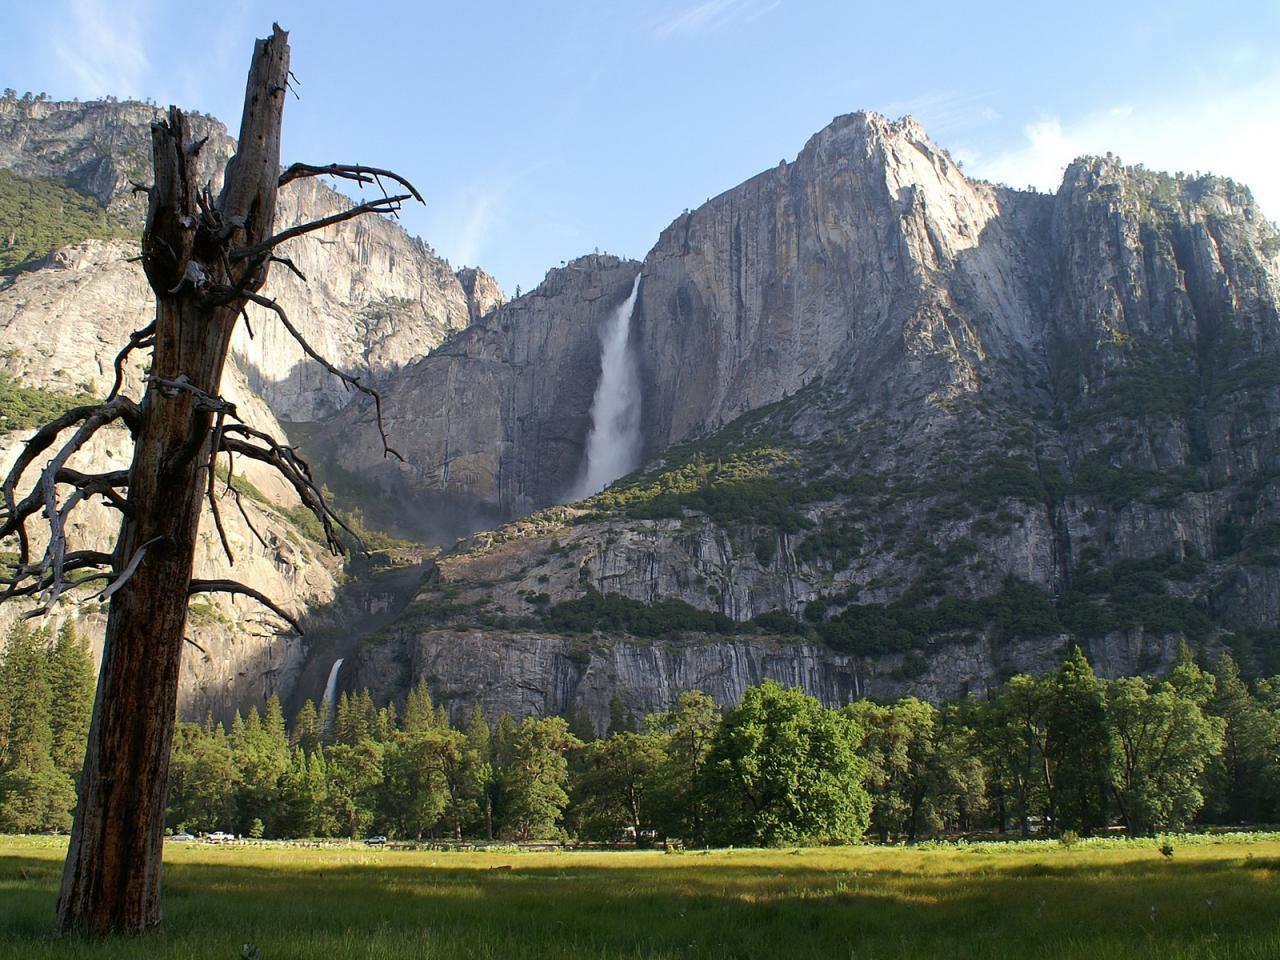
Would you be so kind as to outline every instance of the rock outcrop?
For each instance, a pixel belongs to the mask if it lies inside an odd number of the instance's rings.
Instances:
[[[370,476],[384,492],[447,506],[426,511],[417,528],[419,537],[462,536],[475,530],[474,515],[504,518],[520,515],[564,497],[577,476],[590,423],[591,402],[600,369],[599,327],[628,295],[639,263],[593,254],[550,272],[536,290],[495,310],[386,383],[382,398],[388,429],[406,460],[402,463],[384,461],[376,441],[369,441],[370,404],[354,404],[327,426],[326,455],[348,473]],[[453,527],[440,527],[429,514],[458,521]]]
[[[449,334],[467,326],[473,314],[502,302],[501,290],[484,271],[472,270],[466,288],[447,263],[392,221],[374,215],[345,222],[285,243],[281,248],[307,280],[282,267],[273,271],[269,289],[310,344],[342,369],[375,381],[424,356]],[[156,107],[138,103],[85,103],[0,101],[0,166],[24,176],[59,176],[99,201],[122,225],[140,227],[146,199],[133,191],[133,183],[146,183],[150,176],[150,122],[161,114]],[[238,328],[231,351],[255,390],[282,420],[311,421],[340,410],[351,399],[345,387],[310,361],[268,310],[250,305],[251,337],[246,327]],[[286,184],[277,201],[277,221],[280,229],[325,217],[351,205],[349,200],[314,178]],[[210,117],[192,117],[193,133],[209,138],[199,154],[203,175],[217,192],[224,167],[236,146],[223,125]],[[116,281],[114,272],[101,283]]]
[[[1105,675],[1161,669],[1184,639],[1211,651],[1229,643],[1258,671],[1279,667],[1280,545],[1280,240],[1244,188],[1216,177],[1173,178],[1104,158],[1074,162],[1055,196],[972,182],[911,122],[858,114],[838,118],[786,163],[677,218],[646,257],[631,339],[642,369],[646,469],[578,510],[547,512],[474,540],[439,563],[440,579],[418,598],[431,617],[399,626],[399,657],[464,705],[558,711],[584,703],[600,721],[603,683],[639,709],[661,706],[621,664],[638,641],[608,619],[548,634],[556,606],[611,594],[651,606],[676,601],[736,622],[734,641],[673,628],[645,648],[656,676],[729,675],[713,682],[726,694],[765,675],[803,677],[813,693],[838,699],[855,686],[879,696],[910,692],[936,699],[985,688],[1014,670],[1051,668],[1069,643],[1082,643]],[[506,487],[497,477],[530,476],[544,424],[557,423],[556,450],[579,450],[599,361],[571,367],[582,380],[573,403],[523,385],[561,365],[565,340],[546,335],[531,343],[518,322],[524,297],[472,332],[392,379],[390,392],[431,398],[434,414],[407,445],[439,465],[480,422],[512,421],[507,407],[483,408],[477,397],[526,397],[513,411],[524,429],[486,433],[485,469],[451,475],[451,491],[513,514],[557,502],[575,472],[564,455],[536,474],[559,482]],[[490,665],[497,686],[467,693],[455,680],[509,644],[520,669]],[[412,466],[402,476],[424,500],[442,488],[440,475]],[[626,271],[609,268],[610,305],[623,298]],[[785,649],[822,670],[778,666]],[[570,299],[554,312],[584,326]],[[377,682],[376,657],[360,682]]]
[[[1161,669],[1185,640],[1209,652],[1230,645],[1253,673],[1280,671],[1280,241],[1243,187],[1215,177],[1170,177],[1101,157],[1074,162],[1056,194],[1044,195],[973,181],[911,121],[853,113],[815,135],[797,156],[675,219],[641,263],[594,255],[551,271],[539,288],[506,305],[490,277],[446,266],[383,220],[342,226],[290,254],[313,285],[273,273],[283,303],[317,347],[380,382],[389,430],[405,461],[383,460],[370,408],[295,361],[268,318],[254,315],[255,340],[236,340],[248,394],[259,393],[288,424],[330,483],[398,533],[444,542],[507,518],[526,518],[472,538],[439,560],[403,613],[410,577],[380,600],[375,637],[326,644],[300,669],[313,678],[344,654],[343,688],[366,685],[391,697],[422,677],[453,710],[549,714],[586,708],[601,728],[615,693],[635,714],[664,708],[678,692],[699,685],[727,703],[764,676],[800,684],[829,702],[908,693],[939,700],[983,691],[1016,671],[1049,669],[1076,642],[1106,676]],[[32,348],[56,320],[106,305],[132,282],[110,244],[69,248],[0,291],[0,322],[8,325],[6,370],[67,389],[102,376],[119,333],[81,329],[45,353]],[[601,363],[599,331],[642,273],[629,341],[642,375],[643,469],[585,504],[556,508],[578,480]],[[128,164],[93,170],[60,133],[33,150],[47,170],[103,191]],[[315,182],[293,194],[292,218],[321,215],[342,201]]]
[[[274,268],[268,287],[309,342],[342,368],[373,381],[425,355],[441,340],[502,300],[501,290],[482,270],[469,271],[466,289],[447,264],[389,220],[373,217],[347,222],[286,243],[283,250],[309,283],[282,267]],[[51,251],[45,259],[0,282],[0,370],[27,386],[58,394],[104,394],[114,379],[114,359],[130,333],[150,323],[155,303],[130,242],[90,239]],[[150,179],[150,123],[160,112],[141,103],[72,103],[0,101],[0,166],[26,177],[57,177],[99,202],[119,225],[140,228],[146,199],[131,188]],[[235,471],[251,494],[241,497],[244,514],[223,489],[221,513],[236,560],[233,573],[314,625],[366,616],[342,595],[343,565],[308,537],[309,526],[295,514],[296,496],[272,470],[240,458]],[[213,597],[194,603],[188,629],[193,648],[185,659],[180,706],[190,715],[229,714],[240,705],[276,692],[288,697],[310,653],[307,642],[277,627],[276,618],[250,602]],[[249,325],[238,330],[222,387],[245,421],[285,441],[281,420],[308,420],[340,408],[350,398],[342,385],[309,360],[269,311],[250,306]],[[295,181],[282,189],[277,212],[281,228],[330,215],[350,203],[316,179]],[[207,137],[198,159],[215,192],[235,144],[219,122],[196,114],[189,118],[196,136]],[[127,467],[130,449],[124,433],[108,432],[74,461],[83,470]],[[99,547],[112,543],[118,519],[106,509],[86,509],[74,532],[77,544]],[[197,577],[225,577],[230,572],[210,516],[203,518]],[[76,616],[96,644],[100,639],[106,610],[73,605],[57,616]],[[10,464],[27,433],[0,433],[0,458]],[[125,368],[124,390],[135,397],[143,394],[142,369],[136,361]],[[7,620],[23,611],[9,603],[2,613]]]

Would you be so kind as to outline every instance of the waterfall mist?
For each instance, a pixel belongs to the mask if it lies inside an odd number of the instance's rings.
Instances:
[[[636,359],[628,346],[631,317],[638,294],[642,275],[637,274],[630,294],[601,330],[601,373],[591,407],[592,426],[588,436],[583,476],[569,497],[574,500],[591,496],[634,468],[639,454],[640,383]]]

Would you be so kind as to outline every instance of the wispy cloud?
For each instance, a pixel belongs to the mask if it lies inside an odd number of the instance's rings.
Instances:
[[[123,96],[141,96],[145,94],[143,86],[148,60],[143,47],[146,20],[145,3],[98,0],[70,0],[68,20],[61,28],[53,49],[58,60],[86,97],[96,97],[108,94]]]
[[[482,260],[488,242],[506,217],[508,202],[505,190],[473,190],[462,196],[441,227],[440,245],[456,266],[475,265]]]
[[[906,115],[913,116],[935,138],[943,138],[948,131],[958,129],[969,129],[1001,119],[1000,114],[989,103],[997,92],[992,90],[978,91],[940,91],[894,101],[881,105],[878,110],[891,119]]]
[[[1008,150],[987,155],[965,148],[966,168],[981,177],[1019,187],[1029,185],[1048,191],[1058,188],[1064,169],[1076,156],[1114,152],[1126,163],[1141,163],[1153,169],[1209,172],[1230,177],[1251,187],[1265,214],[1272,218],[1280,216],[1280,171],[1273,159],[1280,151],[1280,129],[1276,105],[1280,103],[1280,72],[1253,85],[1235,90],[1207,89],[1199,96],[1154,103],[1123,102],[1077,118],[1043,117],[1024,125],[1022,143]]]
[[[702,0],[702,2],[683,9],[659,23],[655,28],[655,33],[661,37],[693,34],[713,31],[736,24],[749,23],[779,7],[783,0]]]

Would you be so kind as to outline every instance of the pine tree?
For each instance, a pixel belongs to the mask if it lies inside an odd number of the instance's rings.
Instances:
[[[322,735],[321,715],[313,699],[307,699],[299,710],[295,717],[290,737],[291,745],[301,749],[310,755],[320,746]]]
[[[52,697],[49,681],[49,645],[47,633],[18,625],[10,631],[0,666],[0,690],[5,691],[0,730],[0,832],[22,833],[69,829],[75,800],[75,790],[73,780],[55,766],[52,755],[54,741],[51,720]]]
[[[221,724],[215,724],[210,715],[202,726],[184,723],[177,724],[170,764],[167,819],[168,826],[196,831],[226,830],[234,827],[237,777],[231,744]],[[243,732],[243,721],[238,725]]]
[[[1097,678],[1082,650],[1077,645],[1064,662],[1054,680],[1048,718],[1048,761],[1052,766],[1058,786],[1055,830],[1071,830],[1087,836],[1107,825],[1107,807],[1108,737],[1106,723],[1105,687]]]
[[[491,731],[480,707],[476,705],[465,729],[466,743],[463,750],[467,784],[483,819],[486,839],[492,840],[494,836],[494,808],[497,779],[493,760]]]
[[[1268,712],[1251,693],[1243,681],[1235,659],[1225,652],[1214,666],[1216,689],[1207,711],[1225,722],[1224,750],[1212,766],[1210,808],[1212,815],[1229,823],[1258,822],[1266,820],[1270,812],[1267,794],[1267,770],[1280,745],[1280,719]]]
[[[429,729],[435,725],[436,720],[433,702],[425,680],[420,680],[407,695],[401,726],[405,733],[416,735]]]
[[[52,651],[49,666],[49,679],[53,708],[51,722],[53,738],[52,757],[56,767],[75,781],[79,776],[83,761],[92,713],[96,681],[96,672],[87,639],[79,635],[69,620],[61,626]]]
[[[236,826],[237,832],[247,833],[254,820],[259,819],[273,827],[279,820],[279,781],[289,764],[289,748],[279,700],[274,695],[268,703],[266,718],[261,717],[256,706],[251,707],[248,715],[233,731],[231,743],[238,780]]]

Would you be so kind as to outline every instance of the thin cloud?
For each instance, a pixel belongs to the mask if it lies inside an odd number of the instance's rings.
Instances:
[[[936,139],[950,130],[967,129],[998,119],[1000,115],[988,104],[996,92],[990,90],[974,92],[942,91],[890,102],[882,106],[878,111],[893,119],[907,114],[913,117]]]
[[[1280,72],[1253,85],[1233,91],[1213,90],[1174,102],[1117,104],[1077,118],[1044,117],[1023,126],[1023,142],[1010,149],[985,156],[975,150],[965,167],[979,177],[1020,187],[1031,185],[1043,191],[1056,191],[1066,166],[1078,156],[1115,153],[1125,162],[1164,171],[1205,172],[1226,176],[1250,187],[1267,217],[1280,216],[1280,172],[1273,160],[1280,151],[1280,110]]]
[[[704,1],[683,10],[657,25],[655,32],[660,38],[714,31],[731,25],[751,22],[779,7],[783,0],[702,0]]]
[[[448,252],[457,265],[476,265],[481,261],[488,242],[495,230],[505,220],[507,205],[505,191],[475,191],[464,200],[464,209],[458,212],[456,221],[443,225],[446,231],[441,239],[441,247]]]
[[[85,97],[98,97],[110,94],[121,96],[144,96],[143,83],[149,62],[142,46],[145,18],[141,4],[107,3],[102,0],[71,0],[68,20],[54,46],[55,55]]]

